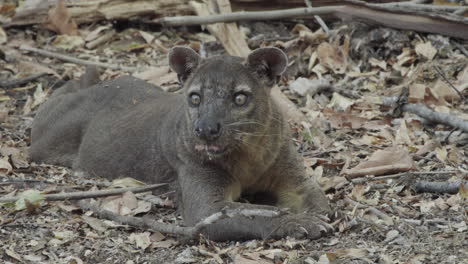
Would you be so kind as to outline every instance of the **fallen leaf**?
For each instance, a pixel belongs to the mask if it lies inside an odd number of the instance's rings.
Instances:
[[[324,42],[319,45],[317,49],[318,57],[321,65],[327,68],[332,70],[335,74],[341,74],[345,73],[348,66],[348,51],[347,47],[349,46],[349,36],[343,45],[344,46],[338,46],[330,44],[331,43]]]
[[[83,47],[83,46],[85,42],[82,37],[78,36],[62,35],[58,35],[55,39],[51,44],[57,48],[67,51],[69,51],[78,48]]]
[[[2,157],[4,158],[0,158],[0,176],[5,176],[9,174],[13,169],[11,165],[8,160],[9,160],[8,157]]]
[[[144,250],[150,245],[152,244],[150,240],[150,232],[145,232],[143,233],[133,233],[129,236],[129,240],[130,242],[135,244],[138,248],[140,248]]]
[[[351,169],[346,170],[345,172],[348,176],[353,178],[362,176],[371,175],[380,175],[408,171],[414,168],[414,163],[412,158],[409,154],[408,151],[400,147],[390,147],[383,150],[379,150],[373,153],[367,161],[363,161],[355,167]]]
[[[401,120],[400,126],[399,127],[397,131],[395,136],[395,140],[397,144],[406,145],[412,145],[413,141],[411,139],[409,135],[409,131],[407,127],[406,122],[405,120]]]
[[[43,194],[37,190],[26,190],[19,195],[19,199],[15,202],[15,210],[18,211],[22,210],[27,209],[28,206],[40,206],[41,204],[45,199]],[[27,204],[29,203],[30,205]]]
[[[9,249],[6,249],[5,252],[7,255],[16,260],[20,262],[23,262],[23,260],[20,255],[16,253],[16,252]]]
[[[330,103],[326,106],[334,109],[337,111],[346,111],[348,110],[350,106],[352,106],[355,102],[354,100],[343,96],[338,93],[334,92],[333,95],[333,96],[330,102]]]
[[[50,29],[60,34],[71,35],[79,35],[78,28],[77,30],[77,25],[72,18],[67,9],[65,0],[58,0],[55,7],[49,11],[47,20],[46,21],[45,26]]]
[[[4,31],[2,27],[0,27],[0,44],[4,44],[7,43],[8,40],[6,32]]]
[[[81,215],[81,217],[90,227],[99,232],[103,232],[107,230],[109,227],[106,223],[101,220],[100,219],[84,215]]]
[[[390,230],[390,231],[386,233],[386,236],[385,241],[388,242],[392,241],[399,236],[399,231],[397,230]]]
[[[450,86],[444,81],[440,79],[438,79],[435,83],[430,89],[433,94],[438,98],[442,98],[447,101],[460,100],[460,97],[458,93]]]
[[[7,147],[3,148],[0,148],[0,154],[5,157],[10,157],[12,164],[15,168],[25,168],[29,167],[29,163],[28,163],[27,159],[19,149],[11,147]]]
[[[440,161],[445,163],[447,159],[447,155],[448,155],[446,147],[437,147],[435,150],[436,157],[440,160]]]
[[[136,187],[145,185],[145,183],[143,182],[130,177],[124,177],[126,178],[121,178],[113,180],[112,183],[109,188],[119,188]]]
[[[155,242],[154,241],[151,245],[152,248],[169,248],[177,244],[177,242],[175,240],[171,239],[167,239],[167,240]]]
[[[413,103],[416,102],[423,102],[426,94],[426,85],[418,83],[415,83],[409,86],[409,94],[408,101]]]
[[[437,49],[432,46],[431,42],[427,41],[429,42],[415,44],[417,45],[415,47],[416,54],[420,55],[426,58],[431,61],[435,56],[437,53]]]
[[[152,67],[142,72],[135,73],[133,76],[144,80],[149,81],[148,82],[158,86],[165,84],[176,83],[178,82],[177,74],[171,70],[168,66],[161,66],[159,67]]]

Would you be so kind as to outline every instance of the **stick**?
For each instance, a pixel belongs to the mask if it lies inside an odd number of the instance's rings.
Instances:
[[[465,56],[466,57],[468,57],[468,51],[464,48],[465,47],[456,41],[452,40],[450,42],[460,50]]]
[[[104,197],[121,194],[127,192],[139,193],[153,190],[163,186],[168,185],[164,183],[162,184],[157,184],[135,187],[121,188],[115,189],[111,189],[95,191],[74,192],[68,193],[62,193],[56,194],[44,195],[45,200],[48,201],[72,200],[76,200],[89,198],[93,198]],[[21,198],[23,198],[19,196],[12,197],[4,197],[0,198],[0,203],[4,203],[15,202]]]
[[[457,173],[459,171],[433,171],[429,172],[406,172],[390,175],[381,176],[375,177],[364,177],[353,179],[350,181],[354,184],[361,184],[370,181],[376,181],[389,179],[393,179],[407,176],[416,175],[438,174],[440,175]]]
[[[92,66],[107,68],[115,70],[121,70],[129,72],[134,72],[138,70],[136,67],[130,67],[112,64],[99,62],[96,62],[80,59],[65,55],[56,53],[49,51],[35,48],[22,45],[21,47],[20,45],[20,50],[22,50],[36,53],[45,56],[54,58],[73,63],[81,65]]]
[[[330,31],[328,27],[325,22],[324,22],[320,16],[316,15],[314,17],[317,22],[328,36],[330,33]],[[313,8],[311,0],[305,0],[305,2],[308,8],[312,9]]]
[[[432,122],[452,126],[450,127],[456,128],[468,133],[468,121],[466,121],[453,115],[444,113],[436,112],[428,108],[422,104],[405,104],[402,109],[404,111],[413,113],[419,116]]]
[[[211,215],[200,221],[196,225],[189,227],[183,227],[168,223],[162,223],[150,218],[144,218],[128,216],[122,216],[100,207],[95,204],[91,204],[84,201],[78,201],[78,206],[83,210],[89,210],[94,212],[98,217],[139,228],[146,228],[164,233],[186,236],[193,239],[196,239],[203,229],[208,226],[217,222],[222,219],[235,217],[238,216],[250,217],[254,216],[271,217],[275,217],[280,215],[279,211],[266,210],[262,209],[244,209],[240,208],[232,210],[228,209],[224,209],[216,213]]]
[[[413,186],[414,190],[417,192],[441,193],[444,193],[455,194],[459,192],[462,182],[439,182],[421,181],[417,181]],[[463,183],[466,187],[468,190],[468,183]]]
[[[397,109],[415,114],[431,122],[436,123],[447,125],[461,130],[468,134],[468,121],[466,121],[453,115],[444,113],[436,112],[428,108],[422,104],[410,104],[406,103],[408,98],[399,98],[402,96],[392,96],[383,98],[382,103],[383,105],[392,106],[396,104],[403,104],[393,108]],[[407,88],[402,90],[402,94],[406,93],[408,92]]]
[[[305,8],[299,8],[269,11],[259,11],[239,12],[235,12],[215,15],[203,16],[184,16],[166,17],[154,20],[153,21],[154,23],[161,24],[165,26],[177,26],[200,25],[227,22],[234,22],[258,20],[276,20],[288,18],[300,17],[314,15],[320,15],[331,14],[344,7],[345,6],[325,6],[327,7]]]
[[[44,72],[42,73],[33,74],[29,76],[24,78],[20,78],[12,80],[8,80],[4,81],[0,80],[0,87],[3,88],[13,88],[26,84],[39,78],[48,74]]]

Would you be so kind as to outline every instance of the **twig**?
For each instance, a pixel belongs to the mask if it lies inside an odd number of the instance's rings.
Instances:
[[[330,31],[328,27],[325,22],[324,22],[320,16],[316,15],[314,15],[314,17],[317,22],[328,36],[330,33]],[[312,9],[313,8],[311,0],[305,0],[305,2],[308,8]]]
[[[92,198],[104,197],[121,194],[127,192],[139,193],[153,190],[168,184],[154,184],[152,185],[148,185],[144,186],[123,188],[102,190],[96,191],[73,192],[69,193],[64,193],[44,195],[45,200],[48,201],[73,200]],[[0,203],[14,202],[23,197],[17,196],[12,197],[6,197],[0,198]]]
[[[134,72],[138,70],[136,67],[130,67],[112,64],[99,62],[96,62],[80,59],[65,55],[56,53],[49,51],[35,48],[22,45],[20,48],[20,50],[32,52],[45,56],[46,56],[81,65],[101,67],[116,70],[121,70],[129,72]]]
[[[465,47],[456,41],[452,40],[451,40],[451,43],[456,47],[467,57],[468,57],[468,51],[464,48]]]
[[[195,226],[189,227],[183,227],[168,223],[162,223],[150,218],[144,218],[128,216],[122,216],[100,207],[95,204],[93,204],[83,201],[77,201],[78,206],[84,210],[89,210],[94,212],[97,216],[123,224],[129,225],[138,228],[146,228],[164,233],[180,235],[195,239],[201,232],[204,228],[221,220],[226,218],[230,218],[238,216],[250,217],[254,216],[271,217],[275,217],[280,215],[279,211],[266,210],[262,209],[244,209],[240,208],[232,210],[228,209],[224,209],[220,212],[215,213],[198,222]]]
[[[463,11],[467,11],[468,7],[460,6],[437,5],[427,4],[416,3],[394,2],[396,3],[391,2],[390,3],[374,4],[372,4],[368,3],[367,5],[374,7],[390,7],[396,9],[406,9],[421,10],[434,11],[432,12],[439,11],[444,11],[453,12],[461,10]]]
[[[440,68],[434,65],[434,68],[436,71],[444,80],[460,97],[460,98],[464,100],[465,99],[464,97],[458,89],[447,79],[445,75],[441,70]]]
[[[438,174],[440,175],[447,174],[453,174],[459,172],[457,171],[433,171],[429,172],[405,172],[391,175],[387,175],[375,177],[364,177],[352,179],[351,182],[354,184],[361,184],[370,181],[377,181],[382,180],[399,178],[407,176],[416,175]]]
[[[370,212],[377,216],[384,221],[387,225],[393,224],[393,220],[390,216],[374,207],[365,205],[353,200],[347,196],[345,198],[345,202],[346,202],[360,209],[366,209],[366,212]]]
[[[18,78],[18,79],[2,81],[0,79],[0,87],[3,88],[12,88],[20,86],[26,84],[39,78],[48,74],[44,72],[42,73],[33,74],[27,77],[23,78]]]
[[[459,190],[462,183],[461,181],[455,182],[437,182],[421,181],[417,181],[413,186],[414,190],[417,192],[441,193],[445,193],[454,194],[458,193]],[[464,183],[462,184],[465,184],[466,188],[468,188],[468,183]]]

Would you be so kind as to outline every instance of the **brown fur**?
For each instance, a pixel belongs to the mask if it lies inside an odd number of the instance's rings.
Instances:
[[[40,108],[34,121],[32,135],[31,157],[35,161],[69,166],[93,176],[99,176],[111,179],[122,177],[133,177],[149,183],[168,182],[178,193],[179,208],[187,225],[193,225],[205,217],[224,208],[264,208],[277,210],[276,206],[289,208],[295,213],[276,218],[257,217],[249,218],[241,216],[222,220],[204,230],[204,234],[214,240],[244,239],[287,236],[316,238],[321,237],[324,225],[312,213],[323,213],[329,210],[327,199],[315,181],[306,177],[302,162],[298,157],[289,132],[290,128],[270,96],[270,89],[287,65],[287,59],[283,52],[275,48],[259,49],[250,54],[246,60],[237,57],[221,56],[203,59],[190,49],[175,46],[171,51],[169,58],[170,65],[184,83],[185,95],[169,94],[152,85],[132,77],[127,76],[88,87],[97,81],[92,70],[83,77],[79,90],[71,86],[61,88]],[[239,91],[248,96],[245,105],[236,105],[234,101]],[[194,92],[201,98],[199,105],[190,104]],[[250,204],[237,202],[241,199],[250,200]]]

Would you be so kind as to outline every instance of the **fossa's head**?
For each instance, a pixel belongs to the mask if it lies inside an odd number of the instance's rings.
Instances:
[[[209,58],[201,58],[196,52],[189,48],[176,46],[170,50],[169,57],[169,65],[178,75],[179,79],[184,85],[187,108],[187,118],[190,125],[195,149],[205,153],[211,158],[223,156],[236,149],[246,147],[253,138],[268,134],[268,127],[272,120],[270,90],[287,67],[288,61],[287,56],[279,49],[271,47],[257,49],[244,58],[229,56],[217,56]]]

